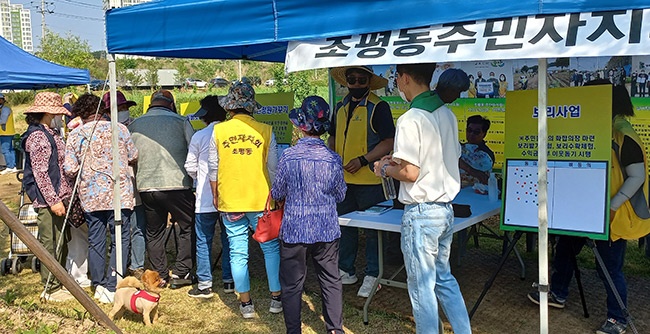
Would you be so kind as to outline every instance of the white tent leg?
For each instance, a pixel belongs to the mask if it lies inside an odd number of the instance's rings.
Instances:
[[[122,236],[121,198],[120,179],[119,154],[118,140],[119,136],[118,119],[116,88],[116,68],[115,59],[113,54],[108,54],[109,68],[110,98],[111,103],[110,106],[111,124],[112,140],[112,161],[113,183],[113,202],[115,229],[116,263],[117,280],[119,282],[125,273],[121,272],[123,267],[122,258],[123,247],[121,242]]]
[[[539,223],[538,230],[538,238],[539,284],[538,284],[540,299],[540,334],[548,334],[548,293],[549,289],[548,268],[548,211],[547,175],[547,116],[546,112],[547,106],[547,58],[540,58],[538,61],[538,154],[538,182],[539,196],[538,219]]]

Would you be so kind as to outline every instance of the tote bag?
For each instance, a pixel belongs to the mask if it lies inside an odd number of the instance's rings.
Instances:
[[[272,210],[270,209],[271,193],[269,193],[266,203],[265,209],[262,216],[258,218],[258,222],[257,227],[253,235],[253,239],[261,243],[269,241],[278,238],[282,220],[283,214],[283,206],[278,204],[278,208]]]

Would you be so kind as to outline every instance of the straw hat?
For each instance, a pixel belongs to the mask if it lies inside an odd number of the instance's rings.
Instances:
[[[388,80],[375,74],[370,66],[347,66],[345,67],[339,67],[331,69],[331,75],[335,81],[343,86],[348,86],[346,78],[346,72],[350,69],[356,69],[367,72],[371,75],[370,80],[370,84],[369,86],[370,90],[375,90],[383,88],[387,86]]]
[[[70,116],[71,114],[63,105],[61,96],[57,93],[53,92],[40,92],[35,96],[33,105],[23,112],[26,113],[46,113],[56,115],[66,115]]]

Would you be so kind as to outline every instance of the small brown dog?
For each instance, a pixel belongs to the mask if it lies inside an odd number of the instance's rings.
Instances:
[[[150,326],[158,319],[158,303],[162,289],[159,287],[162,281],[157,271],[146,270],[143,274],[140,280],[131,276],[125,277],[122,281],[118,283],[114,300],[114,305],[109,313],[109,317],[113,320],[123,317],[122,316],[126,308],[137,314],[143,314],[143,319],[146,326]]]

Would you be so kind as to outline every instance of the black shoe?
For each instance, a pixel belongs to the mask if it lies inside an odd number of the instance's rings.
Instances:
[[[223,285],[223,291],[226,293],[234,293],[235,291],[234,286],[234,282],[224,282]]]
[[[185,276],[181,278],[173,274],[171,276],[169,284],[170,289],[176,289],[187,286],[192,285],[193,283],[192,279],[189,273],[185,275]]]
[[[555,308],[562,309],[565,307],[565,301],[562,301],[557,298],[554,293],[550,292],[548,294],[548,305]],[[528,299],[532,302],[538,305],[540,304],[540,298],[539,293],[540,292],[536,291],[528,294]]]
[[[205,299],[212,298],[214,294],[211,288],[201,289],[198,288],[198,286],[188,291],[188,296],[195,298],[200,298]]]

